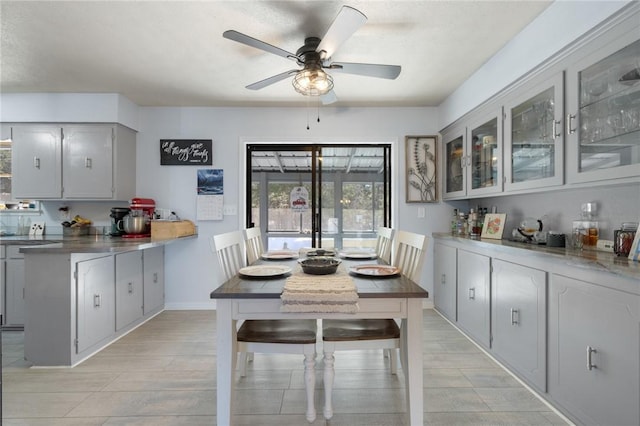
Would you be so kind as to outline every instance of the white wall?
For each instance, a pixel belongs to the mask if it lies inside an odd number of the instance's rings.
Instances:
[[[244,163],[242,162],[244,141],[303,142],[391,142],[396,157],[394,173],[393,198],[397,213],[393,219],[396,228],[428,235],[448,227],[451,207],[443,203],[417,205],[404,203],[404,140],[406,135],[431,135],[437,133],[437,111],[433,108],[321,108],[321,123],[315,121],[316,110],[303,108],[141,108],[138,139],[137,196],[154,198],[158,207],[172,209],[183,218],[196,220],[196,172],[199,167],[187,166],[161,166],[159,158],[159,140],[169,138],[200,138],[213,140],[213,168],[224,169],[224,204],[238,206],[239,216],[225,216],[223,221],[198,221],[198,240],[183,241],[167,246],[166,257],[166,302],[168,308],[208,308],[214,306],[208,294],[222,282],[216,258],[210,250],[208,239],[212,235],[235,230],[242,226]],[[420,284],[430,292],[432,288],[433,265],[431,244]],[[418,207],[426,207],[426,218],[418,218]],[[311,115],[310,131],[306,129],[308,111]]]

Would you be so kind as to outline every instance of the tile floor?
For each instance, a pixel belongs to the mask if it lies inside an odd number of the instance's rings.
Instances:
[[[23,332],[3,332],[3,426],[114,425],[214,425],[216,421],[216,385],[215,311],[166,311],[73,369],[31,369],[22,358]],[[427,425],[560,425],[566,422],[522,386],[433,310],[424,310],[424,418]],[[403,425],[404,395],[403,377],[390,375],[380,351],[336,352],[336,373],[334,395],[334,416],[329,422],[322,419],[322,359],[318,356],[316,404],[318,416],[313,425],[385,425]],[[302,360],[297,356],[257,354],[246,378],[237,379],[236,419],[238,425],[308,425],[304,415],[305,399]]]

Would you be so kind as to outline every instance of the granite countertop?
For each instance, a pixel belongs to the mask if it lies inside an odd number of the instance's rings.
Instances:
[[[19,245],[21,253],[29,254],[40,253],[113,253],[130,251],[135,250],[142,250],[154,247],[169,244],[181,240],[197,238],[197,235],[194,235],[172,239],[154,240],[150,238],[127,238],[98,235],[79,236],[47,235],[39,237],[30,237],[26,235],[24,236],[1,237],[0,244],[7,245]]]
[[[587,249],[579,250],[569,248],[551,247],[523,242],[504,240],[476,239],[454,236],[449,233],[432,233],[434,239],[450,241],[476,248],[483,248],[499,254],[509,255],[524,256],[529,260],[570,267],[597,272],[603,272],[612,273],[624,278],[629,278],[640,281],[640,262],[631,261],[626,257],[619,257],[613,253]]]

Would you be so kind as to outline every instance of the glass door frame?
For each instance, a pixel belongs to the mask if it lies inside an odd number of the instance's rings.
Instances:
[[[311,153],[311,172],[302,171],[310,174],[311,188],[310,187],[311,232],[310,238],[312,247],[321,247],[323,234],[322,219],[322,186],[323,182],[322,151],[325,148],[371,147],[384,149],[383,160],[383,192],[382,223],[375,226],[391,226],[392,198],[392,142],[346,142],[342,143],[329,142],[325,143],[317,142],[284,143],[252,142],[247,141],[244,146],[245,154],[245,207],[243,223],[245,227],[254,227],[252,211],[252,185],[254,181],[252,165],[252,152],[269,151],[305,151]],[[267,247],[267,230],[261,219],[261,226],[265,240],[265,247]]]

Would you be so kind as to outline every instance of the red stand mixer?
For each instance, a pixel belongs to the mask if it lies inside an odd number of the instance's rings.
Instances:
[[[123,220],[125,231],[123,238],[143,238],[150,237],[150,220],[154,217],[155,209],[155,202],[153,199],[145,198],[133,198],[130,202],[130,212]]]

